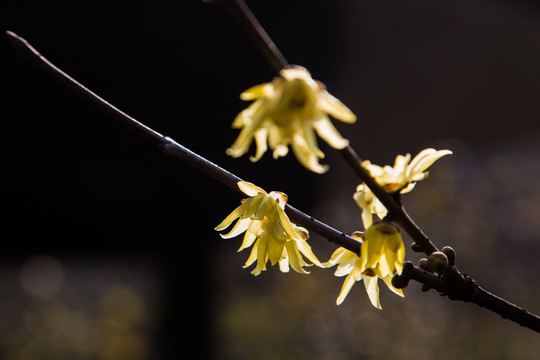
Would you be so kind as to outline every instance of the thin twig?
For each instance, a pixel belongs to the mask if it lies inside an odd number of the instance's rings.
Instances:
[[[220,5],[227,9],[238,21],[244,29],[245,33],[251,38],[254,43],[265,57],[268,62],[278,74],[283,68],[288,67],[288,62],[271,39],[266,32],[245,2],[242,0],[203,0],[203,1]]]

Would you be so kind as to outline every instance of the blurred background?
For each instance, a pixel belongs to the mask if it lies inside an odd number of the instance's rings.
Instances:
[[[531,359],[540,351],[538,335],[475,305],[449,301],[433,292],[423,293],[417,283],[410,283],[403,300],[381,286],[382,312],[371,306],[362,284],[356,284],[342,306],[334,305],[344,278],[333,277],[333,270],[314,269],[308,277],[271,268],[255,278],[243,266],[249,252],[236,253],[241,239],[222,240],[212,228],[240,203],[241,196],[174,159],[166,158],[156,149],[53,81],[15,54],[7,40],[2,38],[0,49],[2,180],[2,244],[0,252],[0,359],[129,359],[133,360],[194,358],[203,359]],[[392,164],[396,154],[416,153],[425,147],[448,148],[455,152],[434,165],[429,177],[403,199],[410,214],[439,247],[451,244],[457,251],[457,265],[488,290],[537,314],[540,310],[540,186],[540,2],[531,0],[457,0],[449,2],[417,0],[347,0],[314,2],[307,0],[251,0],[247,2],[290,63],[304,66],[359,116],[355,126],[334,122],[360,156],[378,164]],[[229,127],[236,114],[248,105],[237,96],[249,86],[269,81],[275,74],[232,17],[224,9],[198,1],[109,1],[73,2],[51,0],[4,3],[0,15],[2,31],[10,30],[29,40],[45,57],[126,113],[249,181],[269,190],[285,191],[294,206],[347,233],[361,229],[360,212],[351,198],[358,181],[337,153],[321,142],[330,171],[323,175],[310,174],[290,155],[275,162],[268,153],[258,164],[224,155],[238,133]],[[321,259],[326,260],[336,247],[314,234],[309,242]],[[416,263],[420,256],[408,250],[407,259]]]

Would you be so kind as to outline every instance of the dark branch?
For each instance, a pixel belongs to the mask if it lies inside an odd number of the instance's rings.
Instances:
[[[474,303],[481,307],[488,309],[498,314],[504,319],[508,319],[520,325],[531,329],[540,333],[540,317],[529,312],[487,291],[478,285],[476,281],[469,277],[465,277],[466,281],[459,284],[452,283],[443,275],[442,277],[414,265],[410,262],[406,262],[402,274],[394,277],[393,284],[401,288],[407,286],[408,281],[412,279],[423,284],[422,289],[425,291],[433,289],[452,300],[457,300]]]
[[[268,62],[278,74],[283,68],[288,67],[288,62],[271,39],[247,5],[244,0],[202,0],[206,2],[219,4],[228,10],[237,20],[242,26],[245,32],[251,39],[265,57]]]
[[[502,316],[534,330],[540,332],[540,318],[482,289],[470,278],[461,274],[455,266],[448,266],[441,278],[438,276],[413,266],[409,275],[403,275],[402,280],[406,284],[410,278],[423,284],[425,289],[434,288],[451,299],[472,302],[498,313]],[[360,179],[365,183],[386,208],[389,212],[388,219],[396,223],[407,232],[415,242],[413,249],[429,255],[438,250],[423,231],[415,223],[405,210],[398,198],[388,193],[380,186],[376,182],[361,164],[362,160],[350,145],[339,152]],[[203,0],[209,2],[214,2],[224,6],[231,10],[236,17],[274,68],[278,71],[288,65],[284,58],[243,0]]]

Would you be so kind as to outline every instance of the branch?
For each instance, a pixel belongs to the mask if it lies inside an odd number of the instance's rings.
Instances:
[[[205,2],[218,4],[228,10],[238,21],[244,29],[245,32],[251,39],[265,57],[268,62],[278,74],[281,70],[289,65],[287,61],[246,4],[244,0],[202,0]]]
[[[530,313],[480,288],[472,278],[461,274],[452,263],[446,269],[441,277],[423,270],[433,276],[420,276],[418,271],[412,272],[409,265],[409,273],[402,276],[401,281],[406,285],[409,278],[424,284],[424,289],[435,288],[443,295],[447,295],[450,299],[472,302],[498,313],[502,316],[534,330],[540,333],[540,317]],[[423,252],[428,256],[438,250],[428,237],[407,213],[400,200],[399,195],[388,194],[371,176],[367,170],[361,165],[362,161],[350,145],[339,151],[340,154],[355,173],[375,195],[388,210],[388,219],[398,224],[415,242],[411,246],[414,251]],[[246,31],[252,38],[259,49],[266,57],[273,68],[278,72],[289,65],[281,53],[243,0],[203,0],[203,1],[216,3],[226,8],[234,14]],[[395,278],[399,282],[399,275]],[[437,282],[433,277],[437,277]]]
[[[524,309],[517,306],[491,293],[479,286],[477,282],[469,277],[465,277],[466,281],[458,285],[451,282],[445,279],[445,275],[439,276],[414,265],[410,262],[405,262],[402,274],[394,278],[392,282],[399,287],[405,287],[411,279],[423,284],[422,289],[424,291],[431,289],[438,291],[442,296],[446,296],[451,300],[457,300],[474,303],[481,307],[485,308],[500,315],[503,319],[508,319],[520,325],[531,329],[540,333],[540,318]]]
[[[54,79],[63,84],[72,91],[127,127],[161,148],[164,154],[180,160],[236,191],[240,192],[237,183],[240,178],[188,149],[180,144],[143,124],[115,107],[88,89],[47,60],[24,39],[12,32],[7,31],[8,38],[21,56],[28,60]],[[401,276],[396,276],[395,280],[401,287],[405,287],[410,279],[423,283],[425,289],[433,288],[452,299],[473,302],[534,331],[540,332],[540,317],[535,315],[488,292],[481,288],[470,278],[462,276],[455,267],[449,266],[446,272],[441,277],[416,267],[411,263],[407,263]],[[356,253],[360,254],[360,243],[356,240],[287,204],[286,211],[292,221],[327,239],[327,240]],[[346,155],[356,164],[360,164],[354,153],[348,151]],[[366,172],[360,165],[352,167],[360,174]],[[365,179],[370,182],[371,177],[367,174]],[[422,231],[415,225],[418,231]]]

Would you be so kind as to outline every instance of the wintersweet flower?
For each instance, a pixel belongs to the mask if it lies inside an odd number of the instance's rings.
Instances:
[[[246,101],[255,100],[250,106],[238,114],[231,127],[242,130],[231,147],[227,150],[227,154],[236,158],[245,155],[254,139],[256,144],[256,155],[249,158],[255,163],[263,156],[269,145],[275,159],[285,156],[289,150],[289,144],[300,163],[308,169],[317,173],[323,173],[329,168],[320,164],[318,160],[324,158],[323,152],[319,149],[315,133],[333,147],[337,149],[344,149],[350,142],[341,136],[331,123],[328,115],[347,123],[352,123],[356,122],[356,117],[346,106],[333,96],[329,94],[322,83],[312,79],[311,75],[305,68],[298,66],[292,66],[281,70],[280,75],[271,82],[258,85],[246,90],[240,95],[241,99]]]
[[[429,148],[423,150],[411,160],[411,154],[397,156],[393,167],[387,165],[383,167],[373,164],[368,160],[362,161],[362,166],[368,170],[370,174],[375,180],[386,192],[391,193],[399,192],[401,195],[409,192],[413,189],[417,182],[425,179],[428,175],[427,169],[436,161],[440,158],[453,152],[449,150],[437,150]],[[354,200],[362,210],[362,218],[365,229],[372,225],[372,214],[377,215],[381,220],[388,213],[383,204],[377,199],[371,190],[364,184],[359,184],[353,196]]]
[[[383,219],[387,215],[388,211],[380,201],[370,189],[364,184],[357,185],[356,191],[353,195],[353,198],[362,211],[362,221],[365,229],[369,228],[373,222],[373,214],[377,215],[378,219]]]
[[[362,161],[362,166],[367,169],[379,185],[384,188],[386,192],[391,193],[398,191],[403,194],[411,191],[417,182],[425,179],[428,175],[427,169],[436,161],[440,158],[453,152],[449,150],[437,150],[429,148],[423,150],[411,160],[411,154],[401,155],[397,155],[393,168],[388,165],[383,167],[373,164],[368,160]]]
[[[344,282],[336,302],[339,306],[342,303],[350,291],[355,282],[363,280],[366,291],[373,306],[379,309],[382,309],[379,298],[378,278],[382,279],[390,290],[404,298],[403,290],[394,287],[391,283],[391,279],[395,273],[401,274],[403,269],[405,250],[401,236],[398,229],[394,225],[384,222],[378,222],[369,227],[363,235],[354,237],[359,240],[363,239],[360,256],[344,248],[338,248],[333,254],[328,262],[322,265],[328,267],[338,264],[335,274],[337,276],[343,276],[347,275]]]
[[[310,265],[303,259],[302,254],[314,264],[321,266],[321,264],[307,243],[309,236],[308,230],[291,223],[284,211],[287,197],[284,193],[275,191],[268,193],[255,185],[241,180],[238,184],[239,189],[250,197],[246,199],[214,229],[218,231],[224,230],[237,220],[229,233],[220,236],[224,238],[232,238],[245,232],[242,244],[238,251],[241,251],[253,245],[251,253],[243,268],[249,267],[257,260],[256,268],[251,273],[256,276],[265,271],[268,260],[274,265],[278,262],[281,272],[289,272],[289,264],[297,273],[308,274],[302,267]]]

